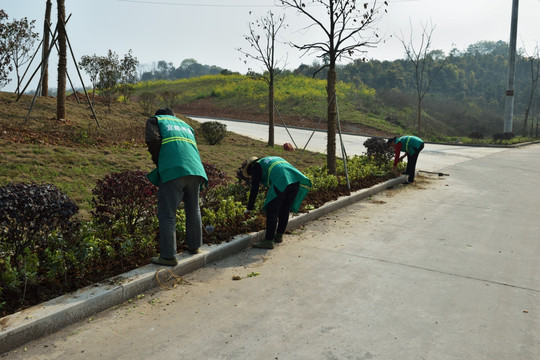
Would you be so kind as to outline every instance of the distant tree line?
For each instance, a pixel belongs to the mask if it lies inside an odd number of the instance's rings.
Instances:
[[[173,80],[198,77],[206,75],[226,74],[231,74],[230,71],[214,65],[211,66],[198,63],[195,59],[189,58],[182,61],[180,65],[176,68],[172,62],[168,62],[161,60],[151,65],[151,69],[147,70],[140,70],[140,81],[163,80]]]
[[[502,124],[508,68],[508,43],[501,41],[481,41],[471,45],[464,51],[453,50],[448,54],[436,49],[430,53],[435,63],[444,61],[444,65],[431,85],[431,89],[426,101],[425,109],[446,126],[455,128],[458,132],[469,131],[483,132],[491,134]],[[386,104],[398,107],[414,104],[414,93],[415,89],[413,64],[406,59],[387,61],[372,60],[366,61],[359,59],[347,64],[338,66],[339,81],[364,84],[375,89],[380,97]],[[540,114],[540,97],[534,93],[532,104],[529,104],[534,77],[531,80],[531,67],[539,62],[538,56],[534,57],[528,56],[522,50],[516,59],[515,97],[514,110],[515,132],[521,132],[521,120],[529,108],[529,117],[537,119]],[[302,64],[292,73],[326,79],[326,71],[319,71],[320,64],[315,63],[310,65]]]

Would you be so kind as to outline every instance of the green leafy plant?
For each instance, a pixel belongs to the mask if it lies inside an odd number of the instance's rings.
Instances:
[[[163,101],[165,105],[165,107],[171,108],[177,104],[179,100],[179,93],[173,90],[167,90],[160,92],[160,94],[159,94]]]
[[[311,191],[327,190],[338,186],[338,179],[336,175],[328,174],[326,166],[321,167],[312,167],[303,172],[312,182],[312,186]]]
[[[157,97],[155,93],[148,92],[144,92],[139,95],[138,101],[141,105],[143,109],[144,114],[148,116],[152,115],[153,111],[155,111]]]

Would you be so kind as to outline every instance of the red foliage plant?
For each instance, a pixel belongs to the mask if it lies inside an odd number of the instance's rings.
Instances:
[[[157,200],[157,194],[158,188],[151,184],[147,178],[145,172],[139,170],[135,171],[128,170],[120,173],[113,173],[98,181],[93,191],[93,196],[92,203],[95,210],[91,214],[98,223],[110,223],[115,221],[119,221],[123,223],[128,231],[134,231],[138,223],[155,215]]]

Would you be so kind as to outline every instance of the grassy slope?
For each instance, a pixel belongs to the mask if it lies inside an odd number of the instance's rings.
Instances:
[[[98,129],[87,103],[78,104],[75,102],[67,101],[67,122],[61,122],[54,120],[56,112],[56,98],[38,98],[33,109],[29,121],[25,121],[33,97],[25,96],[17,103],[13,94],[0,92],[0,145],[2,149],[0,160],[0,185],[15,182],[53,183],[77,203],[81,208],[81,213],[85,218],[89,215],[92,190],[97,180],[112,172],[119,172],[125,170],[150,170],[154,167],[144,143],[144,126],[146,118],[140,106],[135,103],[127,104],[115,103],[110,114],[102,103],[95,106],[100,125]],[[281,147],[268,148],[265,143],[230,133],[221,144],[212,146],[206,144],[202,136],[197,136],[202,160],[216,165],[234,181],[236,171],[243,160],[253,155],[278,155],[294,162],[301,169],[314,164],[325,164],[325,155],[310,153],[287,153]],[[185,119],[198,131],[199,124],[189,119]]]
[[[177,104],[183,105],[198,99],[210,97],[215,105],[225,110],[238,109],[256,114],[268,114],[268,89],[265,81],[241,75],[215,75],[189,79],[184,79],[173,81],[156,81],[140,83],[136,88],[134,97],[137,97],[144,93],[155,93],[159,99],[164,92],[174,92],[178,93]],[[322,117],[326,120],[326,81],[301,76],[276,77],[275,86],[275,103],[280,115],[284,117],[302,117],[318,120]],[[386,117],[393,114],[395,110],[383,108],[377,101],[375,95],[375,90],[366,87],[358,88],[351,84],[338,82],[337,89],[337,96],[340,120],[344,123],[348,122],[362,125],[378,131],[398,134],[403,132],[403,128],[385,121]]]

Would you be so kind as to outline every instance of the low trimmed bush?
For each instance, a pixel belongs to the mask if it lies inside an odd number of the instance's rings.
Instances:
[[[508,132],[504,133],[499,133],[493,134],[493,140],[497,142],[507,141],[513,139],[515,136],[515,134],[511,132]]]
[[[472,139],[478,139],[476,140],[484,139],[484,135],[480,132],[473,132],[468,136]]]
[[[373,158],[377,165],[381,166],[391,161],[394,155],[394,149],[388,145],[386,139],[372,137],[368,139],[362,144],[366,147],[366,156]]]
[[[79,207],[55,186],[51,184],[42,185],[22,183],[11,183],[0,188],[0,252],[11,255],[15,260],[23,254],[25,248],[33,249],[53,231],[65,232],[71,230],[78,224],[78,220],[73,218],[78,212]]]
[[[222,123],[215,121],[211,121],[209,122],[205,122],[201,124],[201,132],[203,137],[207,140],[210,145],[215,145],[221,142],[225,138],[226,134],[226,125]]]
[[[77,230],[80,222],[74,217],[79,209],[77,205],[52,184],[41,185],[22,183],[11,183],[0,188],[0,255],[0,294],[15,299],[22,303],[29,288],[39,283],[40,258],[49,245],[49,240],[52,234],[57,234],[61,236],[71,237]],[[0,311],[5,304],[4,300],[0,301]]]

